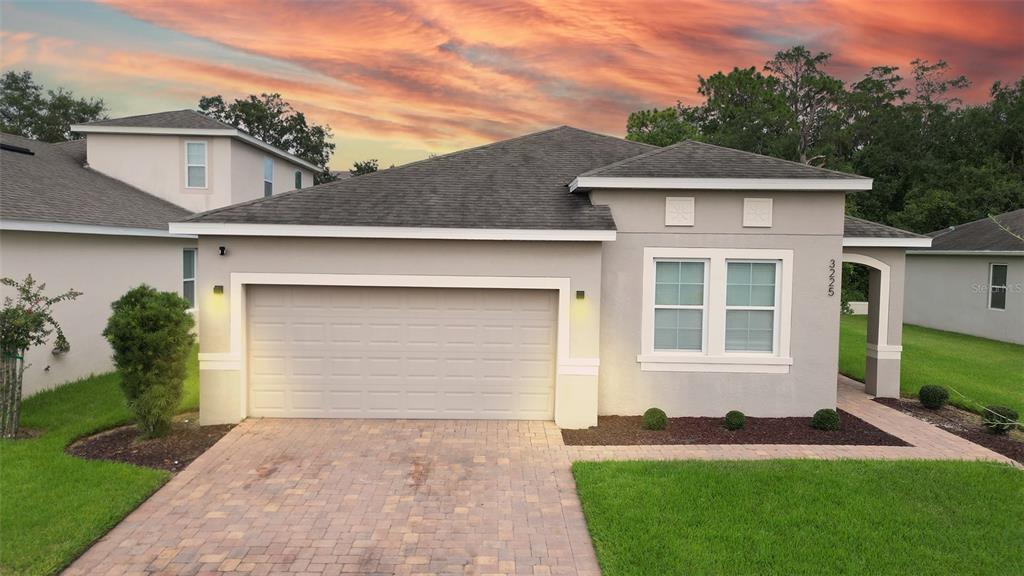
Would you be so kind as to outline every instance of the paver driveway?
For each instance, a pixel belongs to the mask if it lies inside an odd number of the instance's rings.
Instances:
[[[405,574],[599,574],[570,470],[572,461],[599,459],[934,458],[983,459],[1010,462],[1007,458],[869,399],[862,386],[840,376],[839,407],[913,444],[909,446],[682,445],[678,446],[565,446],[553,422],[342,420],[248,420],[238,426],[123,521],[68,569],[68,574],[196,573]]]

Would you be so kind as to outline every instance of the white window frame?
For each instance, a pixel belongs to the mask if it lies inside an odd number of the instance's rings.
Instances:
[[[657,304],[652,297],[652,310],[651,341],[652,352],[654,348],[653,337],[654,332],[653,315],[653,310],[662,309],[689,310],[702,310],[701,350],[665,349],[657,350],[658,353],[666,353],[685,355],[703,355],[707,352],[708,332],[708,290],[709,268],[710,262],[706,259],[682,258],[655,258],[652,268],[656,274],[656,262],[698,262],[703,264],[703,281],[702,305],[671,305]],[[652,281],[652,286],[656,287],[656,281]]]
[[[209,148],[208,141],[204,140],[186,140],[184,143],[184,168],[185,188],[190,189],[207,189],[209,186],[209,178],[208,155]],[[188,148],[190,144],[203,144],[203,165],[189,163]],[[189,183],[189,167],[202,167],[204,171],[204,186],[191,186]]]
[[[262,171],[263,191],[263,197],[269,197],[273,195],[274,191],[274,162],[272,157],[264,155],[261,167]],[[270,172],[270,180],[267,179],[267,170],[268,162],[269,160]],[[266,193],[267,189],[266,184],[270,183],[270,194]]]
[[[790,351],[793,274],[793,251],[768,249],[724,249],[645,247],[642,278],[641,349],[637,357],[643,371],[764,373],[788,373],[793,362]],[[705,345],[702,353],[679,351],[654,350],[654,319],[655,265],[656,260],[705,260]],[[727,273],[727,261],[776,261],[776,294],[774,352],[725,352],[725,332]]]
[[[198,248],[186,248],[182,250],[183,263],[184,261],[184,254],[191,251],[193,260],[193,274],[191,278],[185,276],[183,269],[182,282],[182,297],[185,298],[185,292],[184,287],[187,282],[191,282],[193,289],[193,300],[190,310],[194,310],[198,307],[196,302],[198,298],[197,286],[198,264]]]
[[[1009,281],[1009,268],[1008,263],[1000,262],[989,262],[988,290],[986,295],[987,299],[987,308],[993,311],[1002,312],[1006,311],[1006,298]],[[1006,270],[1006,278],[1005,282],[1002,286],[1004,297],[1004,304],[1003,308],[996,308],[992,306],[992,299],[994,288],[998,287],[993,283],[994,273],[994,268],[997,266],[1003,266]]]
[[[726,299],[724,303],[727,318],[729,311],[773,311],[773,330],[772,351],[729,351],[723,348],[723,353],[727,355],[750,355],[775,356],[779,346],[780,335],[779,316],[778,310],[780,301],[781,289],[779,280],[781,264],[781,260],[751,259],[726,259],[725,266],[726,275],[724,279],[727,293],[728,287],[728,265],[732,263],[771,263],[775,265],[775,277],[773,306],[741,306],[729,305]],[[723,326],[723,336],[726,330]]]

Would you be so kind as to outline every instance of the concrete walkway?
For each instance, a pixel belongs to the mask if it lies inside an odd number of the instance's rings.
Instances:
[[[702,446],[566,447],[552,422],[466,421],[295,420],[254,419],[245,421],[148,500],[66,570],[66,574],[401,574],[463,574],[598,575],[599,571],[569,467],[574,460],[627,459],[906,458],[1009,460],[984,448],[872,401],[855,382],[840,378],[839,407],[915,445],[911,447],[753,445]]]

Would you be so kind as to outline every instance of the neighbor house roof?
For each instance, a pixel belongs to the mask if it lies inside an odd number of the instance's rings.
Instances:
[[[0,134],[0,140],[4,145],[0,155],[0,208],[0,229],[60,230],[59,226],[47,228],[47,224],[56,224],[111,228],[128,229],[157,231],[166,235],[169,222],[185,218],[191,213],[183,208],[142,191],[127,184],[85,167],[76,152],[78,145],[46,143],[8,134]]]
[[[886,225],[847,215],[844,218],[844,246],[905,247],[927,247],[931,241],[930,237]]]
[[[192,136],[226,136],[245,142],[315,172],[320,172],[322,168],[275,146],[269,144],[240,129],[190,109],[179,110],[100,120],[70,126],[72,131],[86,134],[93,133],[154,134]]]
[[[930,252],[1024,252],[1024,240],[1018,238],[1024,236],[1024,208],[991,217],[988,217],[936,231],[929,234],[933,239]]]
[[[608,206],[593,206],[587,195],[568,194],[567,185],[579,173],[649,151],[652,146],[564,126],[352,178],[206,212],[186,220],[190,223],[219,223],[364,227],[554,230],[614,230],[615,226]]]
[[[829,170],[758,154],[687,140],[674,145],[652,150],[640,155],[581,173],[571,188],[588,189],[608,187],[629,188],[685,188],[823,190],[870,190],[872,180],[861,176]]]

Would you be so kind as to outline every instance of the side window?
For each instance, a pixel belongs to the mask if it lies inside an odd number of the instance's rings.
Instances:
[[[725,348],[727,352],[739,351],[774,352],[774,336],[776,332],[776,310],[777,293],[776,272],[778,263],[771,261],[727,261]]]
[[[1006,294],[1007,288],[1008,266],[1005,264],[993,264],[990,264],[990,281],[989,308],[997,310],[1006,310]]]
[[[655,262],[654,333],[654,349],[662,350],[702,351],[704,347],[705,289],[705,261],[680,261],[668,260]]]
[[[265,157],[263,163],[264,196],[269,197],[273,194],[274,160],[269,157]]]
[[[183,265],[182,288],[182,297],[189,302],[191,308],[195,308],[195,294],[196,264],[197,250],[193,248],[183,249]]]
[[[301,171],[296,170],[294,173],[295,189],[302,189],[302,175]]]
[[[207,146],[206,142],[201,141],[199,142],[186,142],[186,186],[189,188],[207,188]]]

